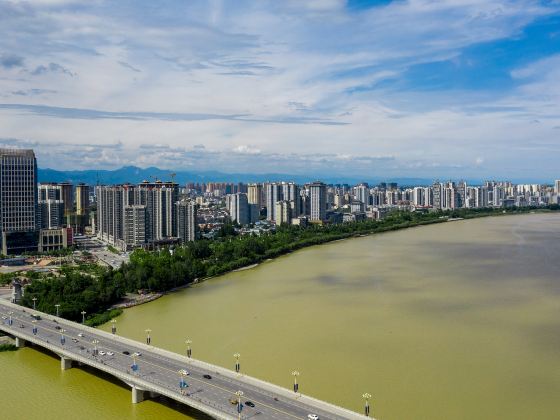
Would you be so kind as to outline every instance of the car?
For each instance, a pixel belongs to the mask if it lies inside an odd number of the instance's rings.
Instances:
[[[111,351],[107,351],[106,355],[107,354],[109,356],[114,356],[114,352]]]
[[[204,373],[203,378],[208,379],[212,379],[212,376],[207,374],[205,374]]]
[[[179,374],[187,376],[191,374],[185,369],[181,369],[180,371],[179,369]]]
[[[55,325],[55,329],[57,330],[60,330],[61,328],[61,327],[57,325],[56,327]]]
[[[80,341],[78,339],[74,338],[72,338],[72,340],[74,343],[78,343]]]
[[[255,404],[254,403],[250,401],[246,401],[245,404],[246,406],[254,408],[252,407],[255,407]]]
[[[8,318],[6,316],[2,316],[2,319],[5,320]]]
[[[103,356],[107,353],[106,352],[101,350],[100,352],[99,350],[99,355]]]
[[[20,328],[25,328],[25,325],[22,323],[20,326]]]
[[[84,337],[86,336],[82,333],[79,333],[78,336],[80,337]]]
[[[308,414],[307,418],[310,420],[319,420],[319,416],[315,414]]]
[[[129,354],[130,356],[130,352],[125,350],[125,351],[122,352],[123,354],[128,356]]]
[[[229,401],[232,405],[236,405],[238,404],[238,400],[237,397],[231,397],[229,400]]]
[[[134,354],[133,352],[133,356],[138,357],[142,356],[143,355],[139,352],[135,352]]]

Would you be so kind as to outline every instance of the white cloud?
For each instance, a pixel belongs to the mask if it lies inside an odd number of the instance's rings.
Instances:
[[[131,7],[122,2],[75,2],[55,1],[0,2],[0,97],[3,103],[42,105],[77,109],[72,120],[59,114],[33,113],[19,109],[0,109],[0,132],[9,137],[32,139],[40,144],[82,144],[107,146],[119,141],[132,151],[139,144],[160,143],[173,149],[131,159],[140,164],[158,164],[157,160],[179,164],[176,148],[195,151],[194,145],[205,144],[207,156],[221,156],[214,165],[225,165],[234,154],[262,161],[264,155],[274,165],[275,156],[326,154],[329,162],[357,162],[356,156],[391,156],[383,165],[361,165],[362,171],[403,170],[414,176],[410,168],[446,167],[448,161],[467,170],[479,171],[478,155],[484,156],[484,167],[496,167],[500,157],[519,160],[525,157],[507,145],[510,141],[525,142],[537,136],[552,138],[552,126],[558,126],[558,59],[553,57],[512,72],[512,77],[524,85],[495,97],[462,92],[393,92],[378,86],[389,80],[398,81],[412,65],[460,58],[465,47],[517,36],[528,23],[557,11],[532,0],[498,0],[400,1],[358,12],[346,10],[344,1],[332,0],[301,2],[179,2],[170,10],[145,2]],[[82,160],[69,160],[78,166],[126,164],[126,154],[117,155],[102,149],[99,160],[89,154]],[[198,115],[192,118],[134,118],[121,113],[168,113]],[[104,116],[79,116],[82,109],[100,110]],[[283,167],[297,164],[294,157],[282,160]],[[536,119],[544,122],[538,128],[528,122]],[[232,118],[202,118],[209,115],[238,117]],[[319,158],[314,164],[329,169]],[[185,164],[194,165],[196,161],[186,159]]]

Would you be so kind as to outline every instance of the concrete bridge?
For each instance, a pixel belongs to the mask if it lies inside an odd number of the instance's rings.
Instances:
[[[31,343],[49,350],[60,357],[62,370],[67,370],[74,364],[88,365],[116,377],[131,387],[133,403],[139,403],[145,398],[161,395],[192,407],[217,419],[236,419],[256,416],[263,419],[309,419],[310,413],[322,420],[358,419],[362,420],[369,418],[354,412],[230,370],[148,345],[8,302],[0,302],[0,330],[14,337],[19,348]],[[240,400],[243,406],[240,414],[235,399]]]

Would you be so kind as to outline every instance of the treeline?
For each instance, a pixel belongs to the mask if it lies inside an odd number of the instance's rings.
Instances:
[[[305,247],[360,235],[383,232],[421,225],[443,222],[450,218],[470,218],[509,213],[525,213],[536,210],[531,208],[494,209],[459,209],[447,212],[391,212],[381,221],[369,220],[360,222],[303,227],[287,225],[278,226],[275,233],[259,235],[236,236],[231,226],[224,226],[218,238],[211,241],[203,240],[189,243],[184,246],[156,251],[135,250],[128,263],[115,270],[107,269],[92,275],[73,269],[64,269],[60,277],[51,277],[34,282],[26,288],[23,304],[32,308],[32,298],[37,296],[37,309],[55,314],[55,304],[60,304],[60,316],[75,320],[81,320],[81,311],[85,310],[88,314],[101,313],[122,298],[126,292],[136,292],[140,290],[162,292],[192,283],[196,279],[213,276],[279,256]],[[558,205],[548,206],[548,210],[560,210]]]

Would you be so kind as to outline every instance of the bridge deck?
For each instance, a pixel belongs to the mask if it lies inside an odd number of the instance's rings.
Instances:
[[[304,395],[298,394],[275,385],[213,365],[86,326],[7,302],[0,302],[0,314],[3,318],[0,323],[0,329],[9,334],[47,349],[63,357],[63,364],[68,359],[91,366],[115,376],[130,386],[143,391],[151,391],[188,405],[217,419],[238,419],[237,406],[229,402],[237,390],[243,392],[242,402],[251,401],[256,407],[243,406],[241,418],[256,416],[263,419],[307,419],[309,414],[316,414],[321,420],[363,419],[367,417],[351,411]],[[182,391],[179,385],[181,368],[189,372],[185,379],[189,386]],[[137,371],[131,369],[132,357],[122,352],[138,353],[142,356],[136,357]],[[97,340],[97,351],[112,352],[112,356],[94,354],[93,340]],[[39,314],[42,319],[34,323],[31,314]],[[65,343],[61,345],[61,334],[59,328],[64,329]],[[133,400],[140,395],[133,388]],[[32,333],[33,325],[37,326],[37,334]],[[9,325],[10,311],[13,323]],[[206,379],[203,375],[210,375],[212,379]]]

